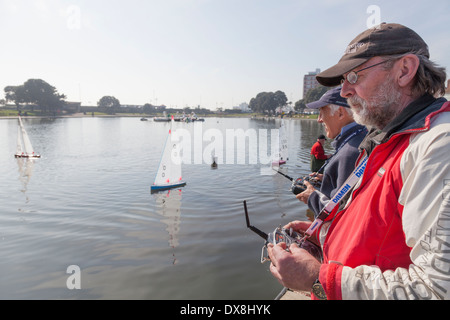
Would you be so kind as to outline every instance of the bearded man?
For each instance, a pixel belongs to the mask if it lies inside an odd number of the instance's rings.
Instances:
[[[362,169],[355,174],[355,182],[340,204],[328,211],[324,210],[314,223],[295,221],[286,226],[300,232],[305,232],[323,248],[323,261],[318,261],[305,250],[293,244],[288,249],[284,243],[269,246],[272,274],[286,287],[296,290],[311,290],[315,299],[450,299],[450,152],[450,103],[441,97],[445,91],[446,71],[431,61],[427,45],[417,33],[403,25],[383,23],[358,35],[349,45],[343,56],[337,64],[317,75],[318,82],[326,86],[342,85],[341,95],[347,99],[357,122],[370,128],[369,133],[359,147],[362,151],[359,159]]]

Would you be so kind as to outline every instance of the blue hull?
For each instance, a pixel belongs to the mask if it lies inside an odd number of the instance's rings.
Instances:
[[[151,188],[151,193],[153,193],[161,191],[168,190],[173,188],[182,187],[186,185],[186,182],[182,182],[180,183],[169,185],[163,185],[165,186],[157,185],[152,185]]]

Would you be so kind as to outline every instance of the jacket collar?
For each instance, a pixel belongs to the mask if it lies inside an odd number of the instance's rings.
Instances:
[[[341,128],[341,132],[335,139],[331,144],[334,149],[339,149],[341,145],[345,142],[346,142],[347,138],[352,135],[357,131],[361,130],[361,131],[365,129],[365,127],[355,122],[353,122]],[[367,133],[367,130],[364,131]]]
[[[425,94],[411,103],[395,118],[382,130],[372,128],[369,133],[361,144],[360,149],[365,149],[369,155],[375,146],[388,141],[394,134],[414,130],[421,129],[425,130],[425,119],[429,114],[438,110],[446,100],[445,98],[441,98],[437,99],[429,94]]]

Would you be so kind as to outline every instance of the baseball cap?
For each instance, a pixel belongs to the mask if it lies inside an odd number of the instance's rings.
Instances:
[[[325,136],[322,134],[318,136],[318,139],[322,139],[327,140]]]
[[[345,107],[350,108],[350,107],[347,102],[347,100],[340,95],[341,91],[341,87],[337,87],[329,90],[317,101],[306,104],[307,107],[313,109],[317,109],[325,106],[331,104],[337,105]]]
[[[342,75],[346,73],[368,61],[371,57],[408,53],[423,52],[423,55],[429,58],[428,46],[420,36],[414,31],[409,28],[399,24],[393,23],[383,23],[375,27],[366,30],[357,36],[347,47],[344,54],[337,64],[318,74],[316,78],[319,83],[325,86],[334,86],[339,85],[342,78]]]

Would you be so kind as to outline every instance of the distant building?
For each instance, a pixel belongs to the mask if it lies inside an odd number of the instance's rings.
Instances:
[[[121,103],[120,107],[124,108],[139,109],[143,107],[142,105],[128,105],[124,104],[123,106]]]
[[[239,110],[244,113],[247,112],[251,112],[251,109],[249,108],[249,104],[244,102],[242,103],[238,106],[235,106],[231,109],[235,110]]]
[[[307,92],[311,89],[313,89],[319,86],[320,84],[317,82],[316,77],[317,74],[320,73],[320,69],[317,68],[314,72],[309,72],[308,74],[304,75],[303,84],[303,99],[304,99]]]
[[[279,107],[275,109],[275,112],[279,114],[289,114],[291,112],[295,112],[295,110],[292,106],[287,104],[288,105],[282,106],[284,107]]]
[[[65,107],[64,105],[63,110],[72,113],[77,113],[81,111],[81,102],[65,102]]]

